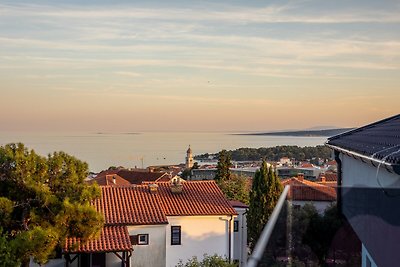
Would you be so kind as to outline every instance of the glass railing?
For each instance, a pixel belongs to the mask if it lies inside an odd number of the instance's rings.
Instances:
[[[356,210],[362,210],[360,202],[361,195],[368,198],[362,189],[356,194],[352,192],[346,196],[349,192],[344,189],[339,191],[345,201],[338,205],[336,199],[329,199],[314,201],[307,200],[307,196],[312,199],[312,193],[304,191],[303,200],[293,200],[293,193],[303,190],[299,188],[286,186],[270,218],[258,240],[248,260],[247,267],[276,266],[361,266],[362,256],[362,246],[358,236],[346,217],[342,215],[341,211],[347,212],[353,205]],[[376,197],[377,192],[370,192]],[[363,199],[363,203],[371,203]]]

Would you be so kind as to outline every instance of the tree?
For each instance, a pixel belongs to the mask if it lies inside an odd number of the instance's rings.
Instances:
[[[250,200],[249,209],[247,217],[248,233],[248,239],[251,250],[253,249],[260,235],[272,212],[275,207],[280,195],[282,192],[282,186],[272,166],[269,169],[266,162],[264,159],[261,166],[255,174],[250,195]]]
[[[222,180],[217,183],[223,193],[228,200],[236,200],[241,202],[247,205],[249,204],[249,196],[251,180],[248,177],[240,175],[232,174],[228,180]]]
[[[234,263],[230,263],[227,259],[221,257],[216,254],[210,256],[206,254],[205,253],[203,260],[199,262],[196,256],[194,256],[185,263],[184,264],[182,260],[175,266],[178,267],[237,267],[238,265]]]
[[[36,154],[33,150],[29,151],[22,143],[6,145],[0,148],[0,225],[3,229],[0,238],[0,262],[7,260],[13,260],[20,261],[25,267],[28,263],[31,256],[40,264],[46,263],[51,256],[60,248],[67,237],[74,236],[85,240],[95,237],[99,234],[103,224],[103,218],[89,203],[101,195],[98,185],[87,185],[84,181],[88,173],[88,168],[87,164],[63,152],[55,152],[46,158]],[[1,244],[9,244],[5,250]]]
[[[215,179],[217,182],[223,180],[229,180],[231,173],[229,168],[232,167],[231,159],[230,156],[226,150],[223,150],[219,152],[217,167],[215,178]]]

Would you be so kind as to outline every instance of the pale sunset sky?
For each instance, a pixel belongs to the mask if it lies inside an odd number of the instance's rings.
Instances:
[[[3,1],[0,6],[0,131],[106,131],[121,132],[160,131],[262,131],[285,129],[303,129],[321,125],[345,127],[358,126],[400,113],[400,1],[325,1],[84,1]]]

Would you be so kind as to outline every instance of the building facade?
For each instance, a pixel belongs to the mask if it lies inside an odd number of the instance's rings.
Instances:
[[[335,158],[337,163],[338,195],[339,207],[362,242],[362,267],[391,266],[398,266],[400,261],[399,247],[398,242],[400,238],[400,214],[399,210],[400,198],[400,115],[394,116],[328,139],[327,145],[335,151]]]
[[[212,255],[217,254],[233,261],[234,245],[234,221],[238,214],[226,199],[214,181],[198,181],[188,182],[177,179],[171,182],[150,183],[141,185],[119,186],[102,186],[102,197],[94,203],[96,209],[104,214],[105,224],[102,234],[99,238],[85,243],[73,238],[67,239],[64,251],[64,257],[67,262],[67,266],[105,266],[172,267],[177,265],[181,259],[184,263],[195,255],[200,261],[205,254]]]

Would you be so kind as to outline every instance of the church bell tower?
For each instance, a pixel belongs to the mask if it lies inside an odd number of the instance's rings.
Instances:
[[[194,164],[192,151],[190,145],[189,146],[189,147],[187,151],[186,162],[186,169],[189,169],[193,167],[193,163]]]

